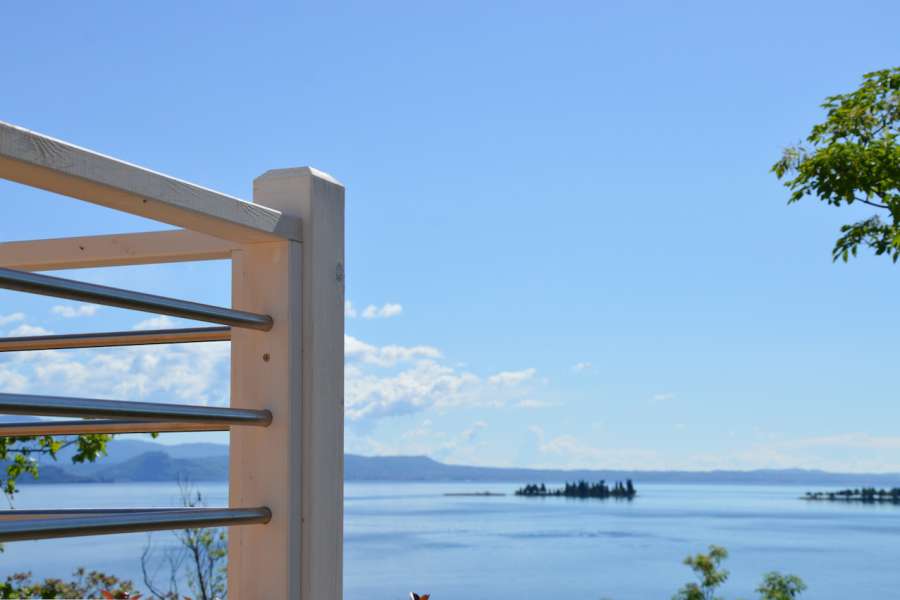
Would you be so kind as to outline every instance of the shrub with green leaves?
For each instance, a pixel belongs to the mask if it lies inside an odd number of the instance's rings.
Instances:
[[[711,545],[706,554],[700,553],[686,558],[683,563],[690,567],[697,576],[698,581],[689,583],[683,586],[673,598],[673,600],[724,600],[721,596],[716,595],[717,590],[726,582],[729,576],[729,571],[720,567],[729,554],[724,547]],[[763,581],[756,590],[759,594],[759,600],[792,600],[800,595],[807,587],[802,579],[794,575],[786,575],[776,572],[770,572],[764,576]]]
[[[17,573],[6,577],[5,581],[0,583],[0,598],[9,599],[58,598],[101,598],[138,600],[141,595],[136,593],[133,583],[98,571],[87,571],[83,568],[78,568],[73,575],[73,579],[69,581],[51,578],[33,582],[31,572]]]

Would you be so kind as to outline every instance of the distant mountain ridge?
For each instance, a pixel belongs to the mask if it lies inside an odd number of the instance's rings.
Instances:
[[[591,481],[604,480],[608,481],[632,479],[636,482],[653,483],[809,485],[900,485],[900,473],[880,474],[835,473],[818,470],[790,469],[687,471],[612,470],[575,469],[571,470],[466,466],[441,463],[426,456],[396,456],[370,457],[348,454],[345,458],[345,481],[454,481],[491,482],[560,482],[584,479]]]
[[[631,479],[638,483],[740,484],[829,486],[833,485],[891,487],[900,486],[900,473],[874,474],[834,473],[817,470],[789,469],[686,471],[599,470],[579,469],[569,470],[467,466],[442,463],[426,456],[366,456],[347,454],[345,458],[345,481],[422,482],[506,482],[511,483],[558,482],[577,480],[608,481]],[[71,464],[72,449],[63,450],[56,462],[43,457],[41,461],[40,477],[36,482],[25,475],[19,485],[35,483],[99,483],[176,481],[183,478],[192,481],[228,481],[228,446],[221,444],[201,443],[170,445],[138,440],[117,439],[109,443],[109,455],[94,463]]]

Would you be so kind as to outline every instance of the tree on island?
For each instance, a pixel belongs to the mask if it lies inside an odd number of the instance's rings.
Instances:
[[[554,490],[548,490],[545,484],[528,484],[517,490],[515,494],[521,496],[559,496],[583,498],[621,498],[632,499],[636,494],[633,482],[629,479],[625,483],[616,482],[611,489],[603,480],[593,484],[583,480],[571,483],[566,482],[563,488],[558,488]]]
[[[889,490],[871,487],[867,488],[847,489],[837,491],[827,492],[807,492],[804,497],[807,500],[821,501],[819,500],[872,503],[885,503],[900,504],[900,488],[893,488]]]
[[[771,169],[792,192],[788,202],[793,204],[808,195],[835,207],[858,203],[874,208],[879,213],[860,221],[844,225],[832,251],[833,259],[847,261],[851,255],[856,257],[859,245],[869,246],[877,255],[888,255],[895,263],[900,257],[900,146],[896,143],[900,132],[900,66],[866,74],[861,85],[855,92],[828,97],[822,107],[828,111],[824,122],[814,126],[806,139],[807,144],[788,147]],[[886,215],[888,220],[882,220],[880,214]]]

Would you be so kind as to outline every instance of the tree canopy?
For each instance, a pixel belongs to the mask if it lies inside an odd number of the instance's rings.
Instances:
[[[861,204],[877,210],[876,214],[862,220],[843,225],[832,252],[834,260],[846,261],[856,254],[860,245],[868,246],[877,255],[888,255],[895,263],[900,257],[900,148],[896,142],[900,125],[900,66],[866,74],[859,88],[853,92],[828,97],[822,106],[828,112],[825,121],[813,127],[804,144],[788,147],[771,169],[791,192],[788,202],[795,203],[805,197],[812,197],[831,206]]]

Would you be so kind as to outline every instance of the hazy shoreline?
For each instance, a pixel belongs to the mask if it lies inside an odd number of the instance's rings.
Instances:
[[[545,469],[490,467],[445,464],[425,456],[366,456],[347,454],[345,458],[345,480],[363,482],[449,482],[520,483],[538,481],[558,483],[574,480],[610,481],[631,479],[638,483],[777,485],[894,487],[900,483],[900,473],[838,473],[815,470],[797,469],[721,470],[692,471],[585,469]],[[228,446],[220,444],[186,444],[168,445],[136,440],[118,439],[110,443],[108,456],[93,464],[71,464],[69,455],[62,453],[58,462],[41,462],[41,475],[37,481],[23,476],[19,485],[67,483],[110,483],[175,481],[180,477],[195,481],[228,481]]]

